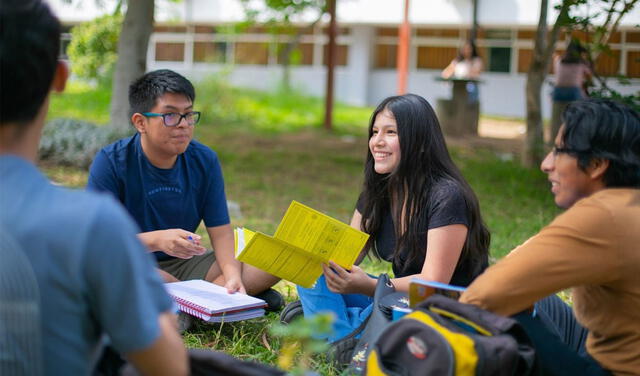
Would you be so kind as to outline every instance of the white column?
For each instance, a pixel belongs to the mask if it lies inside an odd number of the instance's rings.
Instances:
[[[351,104],[363,106],[367,104],[369,78],[373,59],[374,27],[366,25],[355,25],[350,27],[351,31],[351,42],[349,45],[349,53],[347,69],[348,75],[348,81],[344,86],[340,85],[342,89],[338,91],[338,96],[343,100]]]

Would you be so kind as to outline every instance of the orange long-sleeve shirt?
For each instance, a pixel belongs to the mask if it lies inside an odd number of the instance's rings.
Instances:
[[[587,340],[587,352],[603,366],[617,375],[640,375],[640,189],[605,189],[579,201],[537,234],[515,249],[498,263],[489,268],[473,282],[461,297],[462,302],[474,304],[491,311],[505,315],[515,314],[531,306],[541,298],[572,286],[573,307],[577,320],[590,331]]]

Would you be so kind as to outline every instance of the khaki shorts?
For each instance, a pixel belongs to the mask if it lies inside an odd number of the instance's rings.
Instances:
[[[208,271],[216,259],[214,251],[209,251],[202,255],[195,256],[190,259],[186,259],[176,258],[168,260],[158,261],[158,267],[164,271],[172,275],[179,280],[204,279]]]

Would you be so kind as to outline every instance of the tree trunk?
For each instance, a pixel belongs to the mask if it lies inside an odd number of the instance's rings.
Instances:
[[[526,91],[526,115],[527,129],[522,161],[523,165],[530,167],[535,167],[541,162],[544,156],[544,146],[542,112],[541,89],[547,74],[560,29],[566,23],[569,8],[575,4],[576,0],[563,0],[558,16],[551,31],[547,31],[547,18],[548,0],[542,0],[531,65],[527,74]]]
[[[325,102],[325,107],[324,128],[329,131],[332,130],[333,120],[333,107],[334,73],[336,62],[336,36],[337,32],[336,17],[336,0],[328,0],[328,11],[330,15],[330,22],[328,30],[328,43],[326,87]]]
[[[118,59],[116,63],[113,80],[110,119],[111,124],[117,127],[125,129],[130,125],[128,98],[128,88],[131,82],[146,72],[146,61],[149,38],[153,30],[154,0],[129,0],[127,4],[127,9],[118,43]]]
[[[544,142],[543,137],[542,105],[541,104],[541,89],[544,79],[544,74],[538,69],[531,69],[527,75],[526,88],[526,117],[527,129],[522,161],[525,166],[529,167],[533,167],[541,162],[543,154],[543,146]]]

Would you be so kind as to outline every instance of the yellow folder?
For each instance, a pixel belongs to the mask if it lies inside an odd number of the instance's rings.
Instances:
[[[278,277],[308,288],[312,286],[322,273],[321,263],[326,263],[330,260],[346,269],[350,269],[370,236],[350,226],[302,204],[296,201],[292,201],[273,237],[259,232],[255,232],[245,228],[237,228],[235,232],[235,253],[238,260],[256,267]]]

